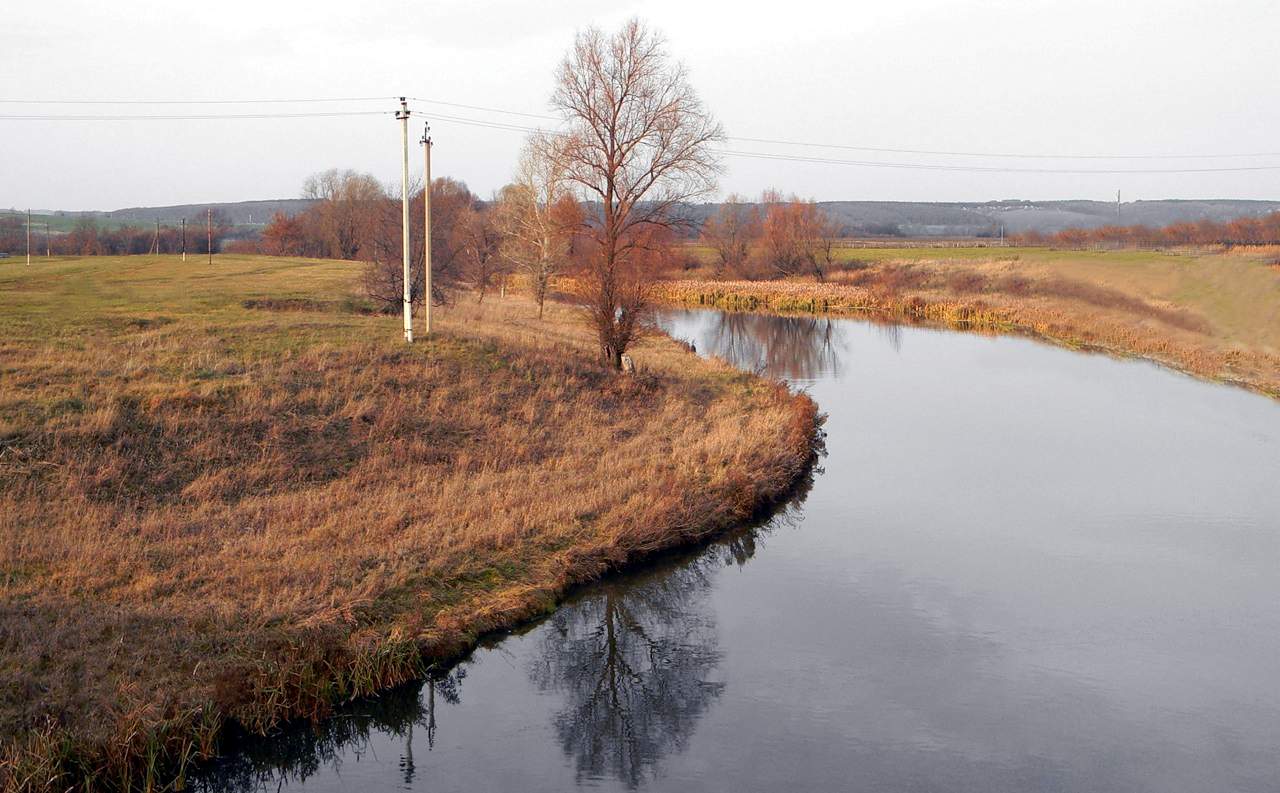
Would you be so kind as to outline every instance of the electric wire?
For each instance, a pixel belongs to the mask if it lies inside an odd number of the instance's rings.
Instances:
[[[20,99],[0,98],[0,104],[55,105],[187,105],[282,104],[340,102],[385,101],[397,101],[399,97],[378,96],[378,97],[263,98],[237,99],[55,99],[51,100],[37,99]]]
[[[718,150],[726,156],[752,159],[861,167],[982,173],[1091,174],[1181,174],[1267,171],[1280,170],[1280,164],[1222,165],[1199,167],[1109,168],[1019,167],[1000,165],[979,165],[851,159],[805,154],[727,149]],[[1196,160],[1266,158],[1280,156],[1280,152],[1213,154],[1029,154],[876,147],[725,135],[724,140],[769,145],[887,153],[953,157],[978,157],[992,159],[1085,160]],[[0,121],[114,121],[282,119],[392,115],[396,111],[352,110],[323,111],[219,113],[62,114],[34,113],[0,114]],[[389,101],[400,97],[316,97],[265,99],[155,99],[59,100],[0,99],[1,104],[100,105],[225,105]],[[460,116],[432,111],[418,111],[418,116],[443,122],[497,130],[560,135],[564,132],[497,120]],[[419,97],[405,97],[415,102],[549,121],[560,121],[554,116]]]
[[[395,111],[330,111],[296,112],[224,113],[210,114],[16,114],[0,114],[0,120],[13,121],[129,121],[136,120],[145,121],[160,120],[164,121],[181,120],[220,120],[331,117],[393,115]]]

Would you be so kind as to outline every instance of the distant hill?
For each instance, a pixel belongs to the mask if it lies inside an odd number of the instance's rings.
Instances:
[[[818,204],[842,227],[843,236],[969,237],[998,235],[1001,225],[1007,234],[1029,231],[1053,232],[1072,227],[1091,228],[1111,224],[1162,226],[1181,221],[1209,220],[1222,221],[1263,215],[1280,210],[1280,201],[1214,200],[1159,200],[1122,202],[1118,222],[1115,203],[1089,200],[1039,201],[1008,200],[976,203],[939,202],[837,201]],[[700,221],[714,213],[720,204],[701,204],[689,208],[694,219]]]
[[[1117,222],[1116,203],[1085,200],[1043,201],[1008,200],[985,202],[932,202],[846,201],[820,202],[819,206],[839,224],[845,236],[954,237],[998,236],[1002,225],[1006,234],[1028,231],[1054,232],[1071,227],[1092,228]],[[308,199],[278,199],[240,202],[128,208],[97,212],[42,210],[38,214],[51,216],[53,229],[70,228],[77,216],[92,215],[105,225],[171,223],[199,218],[208,207],[223,211],[237,228],[237,236],[252,234],[254,228],[264,226],[275,213],[297,214],[313,203]],[[1280,211],[1280,201],[1211,199],[1203,200],[1159,200],[1124,202],[1120,208],[1119,224],[1161,226],[1182,221],[1210,220],[1223,221]],[[686,206],[686,213],[698,224],[720,208],[716,202]]]
[[[70,228],[81,215],[95,217],[102,225],[115,226],[127,224],[142,225],[154,223],[158,220],[165,225],[179,222],[183,219],[191,220],[203,217],[206,210],[212,208],[225,214],[233,225],[243,227],[264,226],[277,211],[291,215],[299,213],[313,202],[309,199],[276,199],[222,203],[193,204],[153,207],[134,207],[105,211],[83,211],[39,210],[35,213],[64,221],[55,225]]]

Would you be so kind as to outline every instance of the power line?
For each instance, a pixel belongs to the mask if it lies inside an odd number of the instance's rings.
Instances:
[[[1280,156],[1280,152],[1235,153],[1225,154],[1050,154],[1004,153],[873,147],[856,145],[817,143],[777,139],[725,136],[729,140],[753,143],[887,153],[974,157],[997,159],[1073,159],[1096,160],[1119,159],[1217,159],[1273,157]]]
[[[768,138],[759,138],[728,135],[725,139],[739,142],[886,153],[974,157],[998,159],[1175,159],[1212,159],[1280,157],[1280,152],[1228,153],[1222,154],[1047,154],[984,152],[881,147]],[[558,116],[508,110],[489,106],[473,105],[410,96],[414,101],[480,111],[553,121],[562,121]]]
[[[197,114],[0,114],[0,121],[119,121],[142,120],[226,120],[249,119],[300,118],[390,115],[395,111],[317,111],[313,112],[274,112]]]
[[[550,115],[508,110],[486,106],[472,105],[418,97],[409,97],[411,100],[428,104],[433,104],[487,112],[497,113],[553,121],[560,121],[558,117]]]
[[[7,104],[51,105],[172,105],[195,104],[220,105],[233,104],[279,104],[341,102],[386,101],[398,99],[398,97],[380,96],[378,97],[335,97],[313,98],[281,98],[275,99],[265,98],[243,99],[57,99],[50,100],[40,99],[0,99],[0,103]]]
[[[821,164],[941,171],[992,173],[1082,174],[1176,174],[1280,170],[1280,165],[1232,166],[1196,168],[1097,169],[1035,168],[953,165],[925,163],[908,163],[862,160],[851,160],[772,153],[720,150],[722,154],[737,157]]]
[[[900,162],[871,160],[855,160],[761,152],[750,152],[722,149],[720,153],[736,157],[837,165],[905,169],[986,173],[1025,173],[1085,175],[1092,174],[1166,174],[1259,171],[1280,170],[1280,165],[1230,166],[1191,168],[1097,169],[1013,167]],[[427,113],[429,118],[471,126],[521,132],[536,132],[555,135],[561,135],[565,133],[533,127],[432,113]],[[734,141],[740,138],[727,138]]]
[[[945,164],[846,159],[808,155],[722,149],[722,153],[728,156],[754,159],[863,167],[983,173],[1094,174],[1176,174],[1242,172],[1280,170],[1280,165],[1254,165],[1201,167],[1097,169]],[[1280,152],[1213,154],[1041,154],[956,151],[861,146],[849,144],[829,144],[781,139],[726,136],[725,140],[776,145],[889,153],[998,159],[1163,160],[1264,158],[1280,156]],[[0,121],[93,121],[278,119],[393,115],[395,111],[335,110],[331,111],[178,114],[174,113],[104,114],[0,114]],[[119,100],[32,100],[0,99],[0,103],[19,104],[177,105],[182,104],[269,104],[374,101],[386,101],[388,97],[286,98],[285,99]],[[497,130],[561,135],[566,133],[516,123],[431,112],[423,115],[442,122]],[[411,96],[417,102],[550,121],[559,121],[553,116]]]

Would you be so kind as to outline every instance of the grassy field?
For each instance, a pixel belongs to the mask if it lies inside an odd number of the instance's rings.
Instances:
[[[668,299],[742,309],[862,312],[990,330],[1027,333],[1070,345],[1146,357],[1207,378],[1234,382],[1274,395],[1280,395],[1280,250],[1252,249],[1188,252],[1120,251],[1074,251],[1039,248],[867,248],[839,250],[840,263],[823,284],[800,278],[782,281],[726,282],[699,276],[667,285]]]
[[[566,587],[666,547],[706,537],[785,495],[811,463],[818,415],[810,399],[693,355],[663,337],[648,340],[634,352],[641,373],[626,376],[602,368],[587,333],[569,309],[553,306],[542,323],[524,299],[459,302],[440,311],[437,333],[409,347],[401,341],[398,318],[372,314],[353,293],[359,270],[352,263],[218,256],[212,266],[164,257],[64,259],[34,267],[0,263],[0,786],[7,790],[154,787],[180,779],[184,764],[217,751],[218,737],[229,720],[261,732],[284,718],[323,716],[333,703],[423,674],[430,663],[465,650],[479,634],[547,611]]]

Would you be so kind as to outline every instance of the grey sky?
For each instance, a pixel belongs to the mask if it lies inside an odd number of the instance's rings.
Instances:
[[[1280,67],[1274,59],[1280,7],[1271,0],[1173,1],[830,2],[496,2],[224,2],[210,4],[56,0],[7,6],[0,29],[0,99],[239,98],[387,96],[388,102],[335,104],[335,109],[395,109],[390,96],[402,94],[544,114],[555,68],[578,29],[592,23],[610,29],[634,14],[666,33],[672,52],[689,67],[693,83],[731,135],[927,150],[1080,154],[1212,154],[1280,151]],[[293,120],[58,122],[0,120],[0,206],[84,209],[296,196],[307,173],[335,165],[370,171],[383,180],[398,179],[399,128],[390,116]],[[1117,187],[1130,198],[1280,198],[1280,170],[1186,174],[1063,175],[926,171],[726,158],[722,189],[754,194],[769,186],[819,199],[962,200],[1113,197]],[[435,174],[456,176],[484,195],[508,179],[522,134],[434,121]],[[1005,160],[792,148],[734,141],[731,148],[862,160],[1012,167],[1138,168],[1276,165],[1280,157],[1214,160]],[[250,112],[264,107],[49,107],[3,104],[0,113]],[[435,107],[441,113],[525,124],[531,120]],[[411,124],[415,142],[421,130],[421,116]]]

